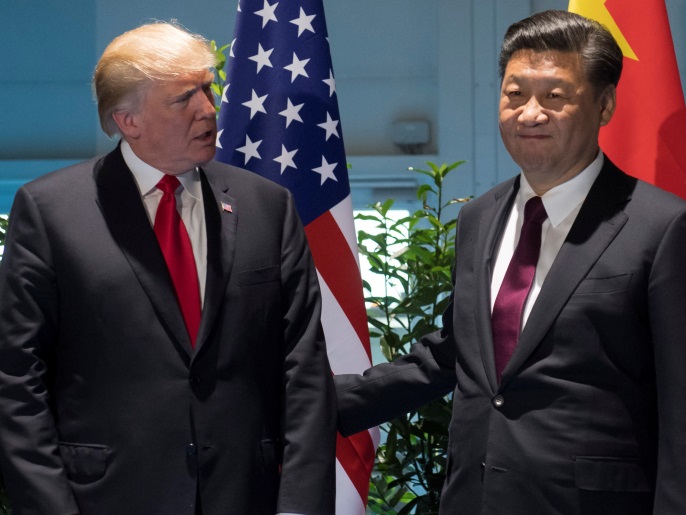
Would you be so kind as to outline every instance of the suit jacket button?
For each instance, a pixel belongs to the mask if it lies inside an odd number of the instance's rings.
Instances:
[[[503,396],[502,395],[498,395],[493,398],[493,404],[495,408],[500,408],[504,405],[505,401]]]
[[[194,443],[190,443],[186,445],[186,454],[189,456],[196,456],[197,454],[197,448]]]

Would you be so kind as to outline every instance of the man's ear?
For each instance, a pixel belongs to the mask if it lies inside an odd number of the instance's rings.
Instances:
[[[112,116],[120,131],[123,137],[127,139],[135,139],[139,137],[140,133],[137,118],[135,115],[127,111],[121,110],[113,112]]]
[[[616,106],[616,87],[613,85],[608,85],[600,95],[601,117],[600,125],[603,126],[607,125],[610,121],[614,113]]]

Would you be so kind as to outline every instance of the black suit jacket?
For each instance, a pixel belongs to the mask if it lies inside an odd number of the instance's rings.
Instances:
[[[37,179],[19,190],[13,207],[0,274],[0,461],[15,514],[73,515],[193,514],[198,488],[204,514],[273,515],[277,512],[333,514],[335,481],[335,399],[321,326],[318,282],[304,233],[288,191],[247,171],[212,162],[202,167],[201,176],[206,218],[208,254],[206,291],[197,347],[192,349],[166,266],[133,178],[118,149],[108,155]],[[232,213],[221,208],[221,202],[230,205]]]
[[[454,388],[447,474],[441,502],[441,514],[548,515],[552,513],[583,515],[671,514],[686,513],[686,416],[681,400],[686,388],[686,202],[624,174],[607,159],[547,277],[500,384],[496,380],[490,317],[490,283],[497,245],[520,182],[511,179],[463,207],[458,220],[453,298],[443,320],[444,330],[423,338],[406,358],[370,369],[365,375],[336,376],[341,430],[346,434],[394,417]]]

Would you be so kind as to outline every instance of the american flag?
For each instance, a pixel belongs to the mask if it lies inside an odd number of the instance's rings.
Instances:
[[[318,274],[323,300],[322,320],[333,374],[360,373],[371,365],[370,348],[359,266],[345,153],[322,0],[240,0],[220,109],[217,144],[217,159],[252,171],[283,185],[292,192],[310,244]],[[377,429],[347,438],[338,437],[336,515],[361,515],[365,510],[370,474],[379,437]]]

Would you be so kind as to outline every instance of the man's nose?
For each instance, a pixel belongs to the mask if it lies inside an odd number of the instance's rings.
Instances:
[[[199,118],[205,118],[211,116],[216,118],[216,111],[215,106],[214,97],[211,91],[207,94],[203,91],[199,91],[195,96],[194,100],[196,103],[196,113]]]
[[[547,117],[543,109],[536,96],[532,95],[523,107],[519,118],[521,123],[534,124],[546,123]]]

